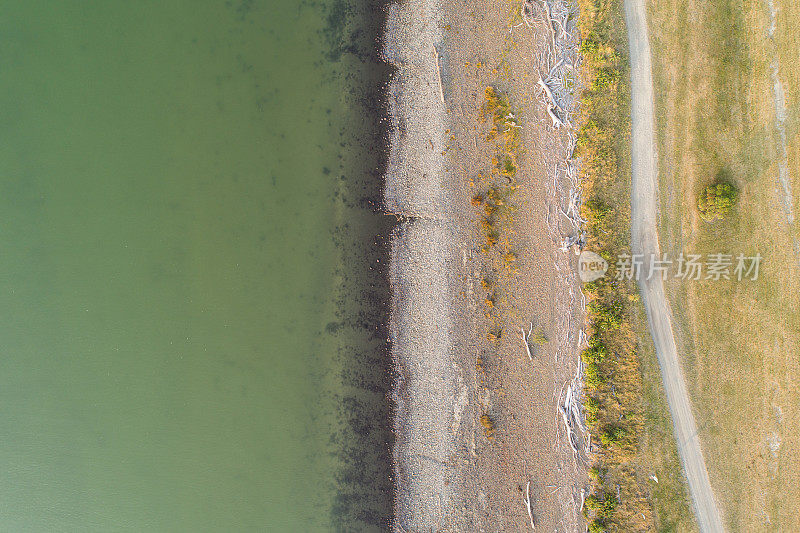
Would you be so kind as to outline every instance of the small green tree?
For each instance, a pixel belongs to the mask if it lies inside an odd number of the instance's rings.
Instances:
[[[738,195],[737,189],[728,183],[718,182],[705,188],[698,199],[698,208],[701,218],[708,222],[713,222],[717,220],[722,220],[729,212],[736,203]]]

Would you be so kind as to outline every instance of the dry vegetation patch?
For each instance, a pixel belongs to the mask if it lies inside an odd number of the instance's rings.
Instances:
[[[766,2],[724,0],[697,5],[687,0],[650,2],[650,22],[657,107],[662,211],[660,223],[661,250],[675,257],[680,253],[763,255],[760,277],[754,281],[668,281],[667,288],[675,318],[677,339],[710,475],[728,527],[733,531],[800,531],[800,519],[794,510],[800,507],[800,402],[800,299],[798,295],[799,260],[791,241],[799,236],[797,223],[788,224],[781,198],[783,187],[778,181],[782,141],[776,123],[775,83],[781,81],[788,115],[785,126],[790,185],[796,218],[799,202],[797,170],[797,121],[800,104],[800,71],[797,60],[800,7],[785,0]],[[719,175],[738,190],[737,205],[724,219],[704,220],[704,197]]]
[[[647,336],[635,285],[629,281],[616,280],[613,265],[618,255],[630,252],[630,118],[626,32],[622,17],[622,1],[580,0],[584,89],[581,102],[581,123],[577,147],[584,189],[582,216],[586,221],[587,248],[598,253],[612,265],[612,270],[604,278],[584,285],[589,323],[588,346],[581,355],[585,370],[585,389],[584,412],[598,449],[590,474],[592,488],[584,509],[591,531],[642,531],[650,529],[689,529],[692,523],[684,486],[657,368],[653,371],[654,353],[642,339]]]

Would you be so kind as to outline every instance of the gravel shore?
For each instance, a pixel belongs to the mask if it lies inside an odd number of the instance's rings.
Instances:
[[[398,378],[395,387],[396,414],[394,424],[396,436],[395,454],[396,490],[395,529],[406,531],[425,530],[459,522],[456,515],[462,482],[452,460],[457,447],[459,413],[466,401],[464,385],[459,373],[453,337],[455,320],[452,305],[457,284],[453,277],[456,273],[458,224],[454,224],[453,180],[445,167],[446,133],[449,127],[438,74],[444,12],[434,0],[414,0],[392,6],[387,23],[385,55],[398,68],[389,86],[390,132],[390,149],[384,199],[387,210],[404,218],[393,236],[390,281],[393,290],[391,340]]]
[[[549,118],[534,96],[537,54],[548,45],[549,35],[542,29],[511,27],[507,5],[461,0],[445,4],[434,0],[409,0],[390,6],[383,52],[396,69],[387,90],[390,115],[390,147],[384,194],[385,209],[401,220],[392,237],[390,280],[392,291],[390,338],[396,374],[394,390],[395,531],[523,531],[531,528],[524,495],[528,485],[538,528],[576,531],[585,525],[580,515],[581,485],[586,479],[559,427],[558,392],[575,374],[580,310],[573,283],[557,272],[569,272],[570,256],[560,250],[546,222],[559,197],[550,171],[558,160],[551,146],[561,146],[548,128]],[[487,259],[477,222],[478,211],[470,205],[472,176],[492,164],[480,113],[485,86],[501,79],[497,69],[484,64],[507,62],[516,74],[502,81],[514,95],[528,153],[519,165],[519,204],[514,237],[519,266],[504,289],[510,298],[502,313],[503,337],[495,344],[486,340],[492,326],[483,308]],[[520,327],[528,328],[533,321],[551,341],[537,348],[535,361],[528,359],[519,338]],[[479,419],[486,413],[498,424],[492,439],[485,435]],[[505,54],[513,44],[514,55]]]

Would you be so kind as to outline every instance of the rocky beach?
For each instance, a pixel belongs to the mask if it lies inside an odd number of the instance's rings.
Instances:
[[[396,378],[394,384],[395,531],[522,531],[537,528],[577,531],[584,526],[581,509],[585,495],[585,448],[588,444],[580,421],[564,414],[580,395],[578,351],[583,312],[570,247],[581,235],[569,214],[577,187],[575,167],[569,158],[575,143],[570,129],[576,74],[575,7],[557,2],[546,14],[540,5],[491,5],[470,1],[443,3],[432,0],[413,0],[390,5],[383,52],[395,70],[387,89],[391,123],[384,200],[385,209],[399,219],[392,237],[390,280],[392,291],[390,339]],[[487,86],[512,102],[515,111],[504,118],[508,128],[519,128],[519,153],[513,153],[513,172],[499,170],[486,117]],[[496,206],[483,200],[495,191],[507,191],[507,200],[494,202],[509,212],[496,241],[486,245],[481,223]]]

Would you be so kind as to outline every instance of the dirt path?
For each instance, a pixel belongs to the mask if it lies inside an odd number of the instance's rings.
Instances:
[[[645,0],[625,0],[625,16],[628,29],[630,48],[632,87],[632,246],[633,254],[644,254],[647,259],[652,254],[661,254],[656,229],[656,214],[658,209],[657,176],[651,59],[647,28]],[[679,362],[672,328],[670,307],[665,297],[662,279],[657,275],[647,282],[642,275],[639,283],[647,314],[652,337],[655,345],[677,440],[679,453],[687,479],[693,505],[701,532],[724,532],[721,516],[714,497],[702,452],[695,422]]]

